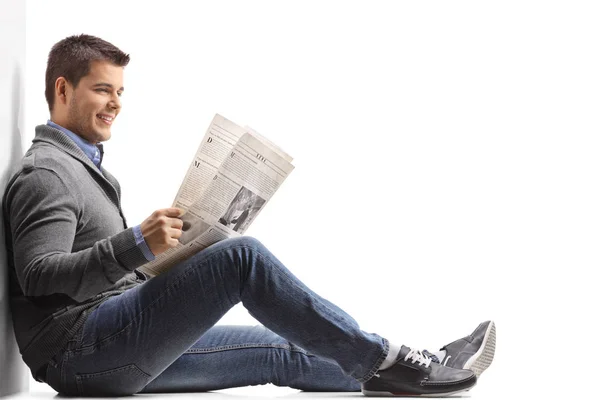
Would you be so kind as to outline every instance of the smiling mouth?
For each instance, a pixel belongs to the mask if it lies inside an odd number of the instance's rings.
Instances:
[[[105,124],[109,126],[112,125],[114,118],[114,117],[106,115],[98,114],[95,116]]]

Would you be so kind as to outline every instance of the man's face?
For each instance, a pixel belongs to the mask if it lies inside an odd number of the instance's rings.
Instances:
[[[91,65],[89,74],[81,79],[76,89],[72,90],[72,94],[67,111],[67,128],[93,144],[106,141],[111,138],[111,127],[121,108],[120,97],[123,91],[123,67],[117,66],[107,61],[93,61]]]

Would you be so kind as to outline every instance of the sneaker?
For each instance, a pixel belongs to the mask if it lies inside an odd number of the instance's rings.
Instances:
[[[362,384],[362,393],[367,396],[427,396],[436,397],[450,395],[471,389],[476,383],[477,378],[472,371],[451,368],[432,362],[431,358],[424,355],[421,351],[402,346],[394,364],[390,367],[379,371],[370,379]]]
[[[430,353],[425,350],[424,354],[444,366],[460,369],[469,369],[473,371],[478,378],[492,363],[495,351],[496,337],[496,331],[494,321],[487,321],[480,324],[471,335],[455,341],[441,348],[440,350],[446,350],[446,355],[442,360],[438,360],[435,356],[431,357]]]

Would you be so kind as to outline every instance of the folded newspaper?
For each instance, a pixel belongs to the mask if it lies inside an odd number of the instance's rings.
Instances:
[[[167,270],[174,265],[190,257],[199,251],[221,240],[242,235],[293,169],[292,158],[278,147],[249,127],[241,127],[216,113],[196,153],[172,206],[186,210],[181,218],[184,223],[182,235],[177,246],[159,255],[152,261],[138,269],[151,276],[155,276]]]

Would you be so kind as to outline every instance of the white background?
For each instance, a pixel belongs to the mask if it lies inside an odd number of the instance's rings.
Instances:
[[[378,333],[397,343],[433,350],[472,331],[481,320],[495,319],[499,338],[494,363],[471,394],[474,399],[588,393],[597,376],[597,283],[592,277],[598,267],[599,213],[600,10],[595,2],[568,1],[433,1],[405,2],[261,1],[245,2],[29,1],[27,13],[27,115],[24,148],[28,148],[35,126],[49,118],[44,96],[45,63],[52,44],[71,34],[86,33],[103,37],[132,56],[125,70],[124,108],[113,126],[113,138],[105,144],[104,165],[122,182],[123,206],[130,225],[141,223],[153,210],[170,206],[199,142],[216,111],[241,125],[249,124],[295,157],[295,170],[248,231],[271,249],[308,286],[349,312],[366,331]],[[240,304],[219,323],[256,324]]]

